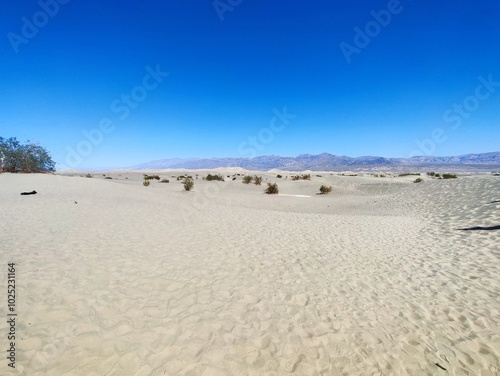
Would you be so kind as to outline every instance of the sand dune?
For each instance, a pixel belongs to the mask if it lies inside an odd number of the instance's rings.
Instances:
[[[149,187],[142,187],[142,172],[121,171],[94,173],[93,179],[68,175],[26,175],[0,174],[1,267],[17,262],[18,334],[16,369],[10,370],[5,359],[0,364],[1,374],[52,375],[500,375],[500,230],[460,230],[500,225],[500,178],[491,176],[466,176],[451,180],[430,180],[413,185],[414,177],[339,176],[327,172],[312,176],[312,181],[291,181],[289,172],[278,180],[275,173],[257,173],[265,178],[262,186],[241,184],[241,176],[232,182],[232,175],[241,170],[217,170],[231,176],[225,182],[208,182],[201,179],[208,171],[156,171],[168,184],[153,181]],[[194,192],[184,192],[175,177],[185,172],[195,177]],[[263,195],[266,182],[278,182],[280,195]],[[334,186],[331,195],[317,195],[321,183]],[[0,333],[6,338],[7,322],[0,320]],[[20,192],[34,190],[37,195],[21,196]],[[0,307],[5,318],[6,296]],[[114,178],[105,181],[102,173]]]

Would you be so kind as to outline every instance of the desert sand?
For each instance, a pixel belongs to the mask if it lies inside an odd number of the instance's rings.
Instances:
[[[473,175],[447,180],[435,180],[423,175],[423,183],[413,184],[414,176],[377,178],[369,174],[354,176],[312,172],[312,181],[291,181],[289,172],[257,172],[265,178],[262,186],[241,184],[241,169],[218,169],[207,171],[149,171],[171,181],[167,184],[153,180],[148,188],[142,185],[142,171],[92,172],[93,178],[81,177],[86,173],[74,172],[51,174],[0,174],[0,262],[1,271],[0,336],[4,355],[0,361],[1,375],[289,375],[500,375],[500,230],[494,228],[500,224],[500,176]],[[7,366],[7,262],[16,262],[16,369]],[[185,173],[196,176],[194,190],[186,193],[175,177]],[[225,182],[202,181],[207,172],[229,175]],[[280,195],[263,194],[267,182],[278,182]],[[333,186],[330,195],[317,195],[320,184]],[[34,190],[39,193],[21,197],[20,192]]]

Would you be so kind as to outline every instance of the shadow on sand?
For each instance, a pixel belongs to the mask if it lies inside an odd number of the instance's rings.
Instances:
[[[497,226],[483,227],[479,227],[481,226],[466,228],[459,229],[457,230],[468,231],[472,231],[485,230],[489,231],[490,230],[500,230],[500,225],[495,225]]]

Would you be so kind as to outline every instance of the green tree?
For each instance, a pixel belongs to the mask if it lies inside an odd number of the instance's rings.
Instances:
[[[29,141],[25,144],[21,144],[15,137],[7,138],[0,137],[0,170],[8,172],[36,173],[39,172],[49,172],[55,170],[55,163],[52,159],[49,152],[44,148],[37,144]]]

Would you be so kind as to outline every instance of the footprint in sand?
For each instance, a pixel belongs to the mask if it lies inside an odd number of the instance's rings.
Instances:
[[[291,358],[285,358],[282,363],[282,366],[285,372],[290,373],[291,373],[295,372],[298,366],[303,359],[304,357],[302,354]]]

